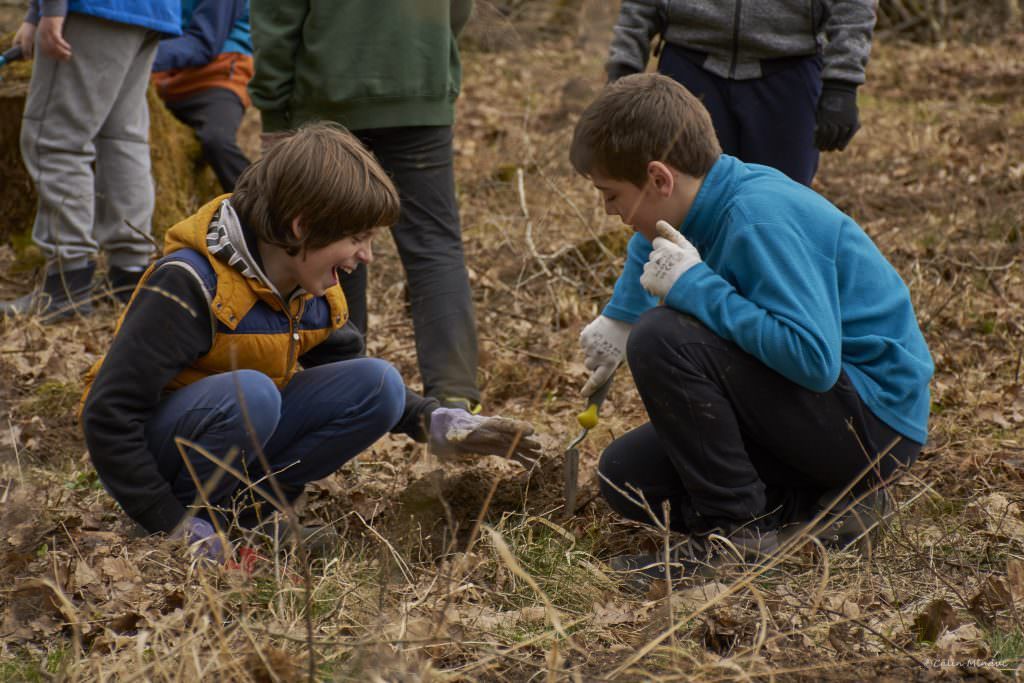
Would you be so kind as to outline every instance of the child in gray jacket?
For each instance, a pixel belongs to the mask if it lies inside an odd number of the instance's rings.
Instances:
[[[863,82],[876,15],[873,0],[775,0],[715,2],[708,0],[623,0],[606,67],[610,80],[645,70],[654,36],[659,35],[662,41],[658,71],[680,82],[701,99],[709,111],[724,152],[747,162],[773,166],[808,186],[816,173],[820,151],[843,150],[860,126],[855,93]]]

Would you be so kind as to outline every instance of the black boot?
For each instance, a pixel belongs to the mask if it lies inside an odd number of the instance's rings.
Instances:
[[[128,303],[145,270],[144,268],[134,269],[127,269],[114,266],[108,269],[108,278],[112,296],[123,305]]]
[[[685,541],[670,549],[667,561],[663,552],[620,556],[612,558],[609,563],[611,570],[619,574],[627,588],[638,593],[645,593],[655,580],[664,580],[668,578],[674,583],[686,580],[703,580],[717,578],[721,573],[730,569],[741,569],[754,567],[766,561],[776,554],[780,545],[777,530],[761,530],[744,527],[720,536],[728,539],[727,543],[709,535],[692,535]]]
[[[470,399],[461,397],[450,397],[446,396],[441,399],[441,406],[446,408],[461,409],[473,415],[479,415],[482,411],[482,406],[479,402],[475,402]]]
[[[879,541],[887,521],[893,512],[888,492],[880,488],[867,493],[856,494],[851,492],[829,508],[830,504],[835,496],[831,493],[824,494],[819,501],[820,509],[829,511],[814,533],[826,546],[843,549],[856,545],[865,550]]]
[[[302,544],[311,559],[328,559],[336,555],[341,545],[341,539],[332,525],[302,526],[292,527],[285,515],[276,511],[275,507],[265,500],[255,500],[254,493],[248,492],[243,494],[246,498],[236,515],[237,537],[245,545],[262,545],[271,549],[283,551],[295,550],[298,544]],[[303,492],[304,487],[289,486],[279,483],[279,487],[286,500],[285,505],[292,506]]]
[[[71,270],[58,271],[48,274],[40,287],[18,299],[0,302],[0,314],[10,316],[19,316],[38,315],[44,323],[52,323],[75,316],[86,316],[92,313],[93,276],[95,271],[95,264],[90,264],[82,268]]]
[[[329,559],[337,555],[342,540],[332,525],[316,525],[310,526],[302,525],[292,526],[282,513],[274,513],[259,524],[249,529],[241,528],[241,539],[249,545],[263,545],[273,550],[284,551],[295,550],[299,544],[303,545],[310,558],[317,559]]]

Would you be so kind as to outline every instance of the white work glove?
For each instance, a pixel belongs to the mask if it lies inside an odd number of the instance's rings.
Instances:
[[[584,367],[592,372],[581,392],[583,396],[589,397],[608,380],[625,356],[626,345],[632,325],[600,315],[583,329],[579,338],[581,347],[584,353]]]
[[[657,221],[656,230],[658,235],[652,243],[654,247],[644,268],[640,283],[649,293],[661,299],[665,298],[675,283],[683,274],[702,260],[696,248],[666,221]]]

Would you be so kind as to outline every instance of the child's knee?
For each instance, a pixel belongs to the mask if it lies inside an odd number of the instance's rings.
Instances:
[[[209,152],[218,152],[227,149],[236,144],[236,136],[237,132],[220,126],[212,125],[208,125],[195,129],[196,136],[203,150]]]
[[[243,420],[248,428],[254,432],[261,443],[265,443],[271,436],[280,418],[281,410],[281,394],[273,380],[263,373],[255,370],[239,370],[232,373],[237,387],[235,399],[239,418]]]
[[[664,306],[659,306],[646,312],[639,317],[630,332],[626,348],[627,361],[635,376],[638,371],[642,373],[647,364],[643,362],[662,356],[670,351],[678,352],[684,345],[691,343],[703,343],[719,339],[715,334],[696,318]],[[662,372],[660,368],[656,372]]]
[[[391,364],[383,360],[374,358],[366,358],[361,361],[371,368],[377,376],[375,397],[374,404],[370,409],[380,420],[386,426],[384,431],[388,431],[398,423],[405,409],[405,384],[400,374]]]

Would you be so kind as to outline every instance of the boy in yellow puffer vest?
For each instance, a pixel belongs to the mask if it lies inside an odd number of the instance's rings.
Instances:
[[[360,143],[339,125],[310,124],[273,147],[240,176],[235,193],[217,198],[167,232],[165,255],[147,271],[122,316],[109,352],[90,370],[82,407],[82,422],[91,458],[104,485],[127,514],[148,532],[166,532],[189,541],[200,554],[219,560],[227,556],[223,539],[214,533],[213,515],[234,508],[242,482],[203,454],[209,454],[245,474],[278,507],[297,499],[307,482],[326,477],[388,432],[401,432],[428,443],[436,453],[471,452],[529,457],[539,450],[526,423],[446,408],[407,389],[397,371],[383,360],[362,357],[362,339],[351,324],[337,274],[372,260],[371,238],[376,227],[393,223],[399,215],[399,198],[390,180]],[[243,526],[257,522],[249,510],[236,519]],[[209,501],[193,516],[189,506]]]

